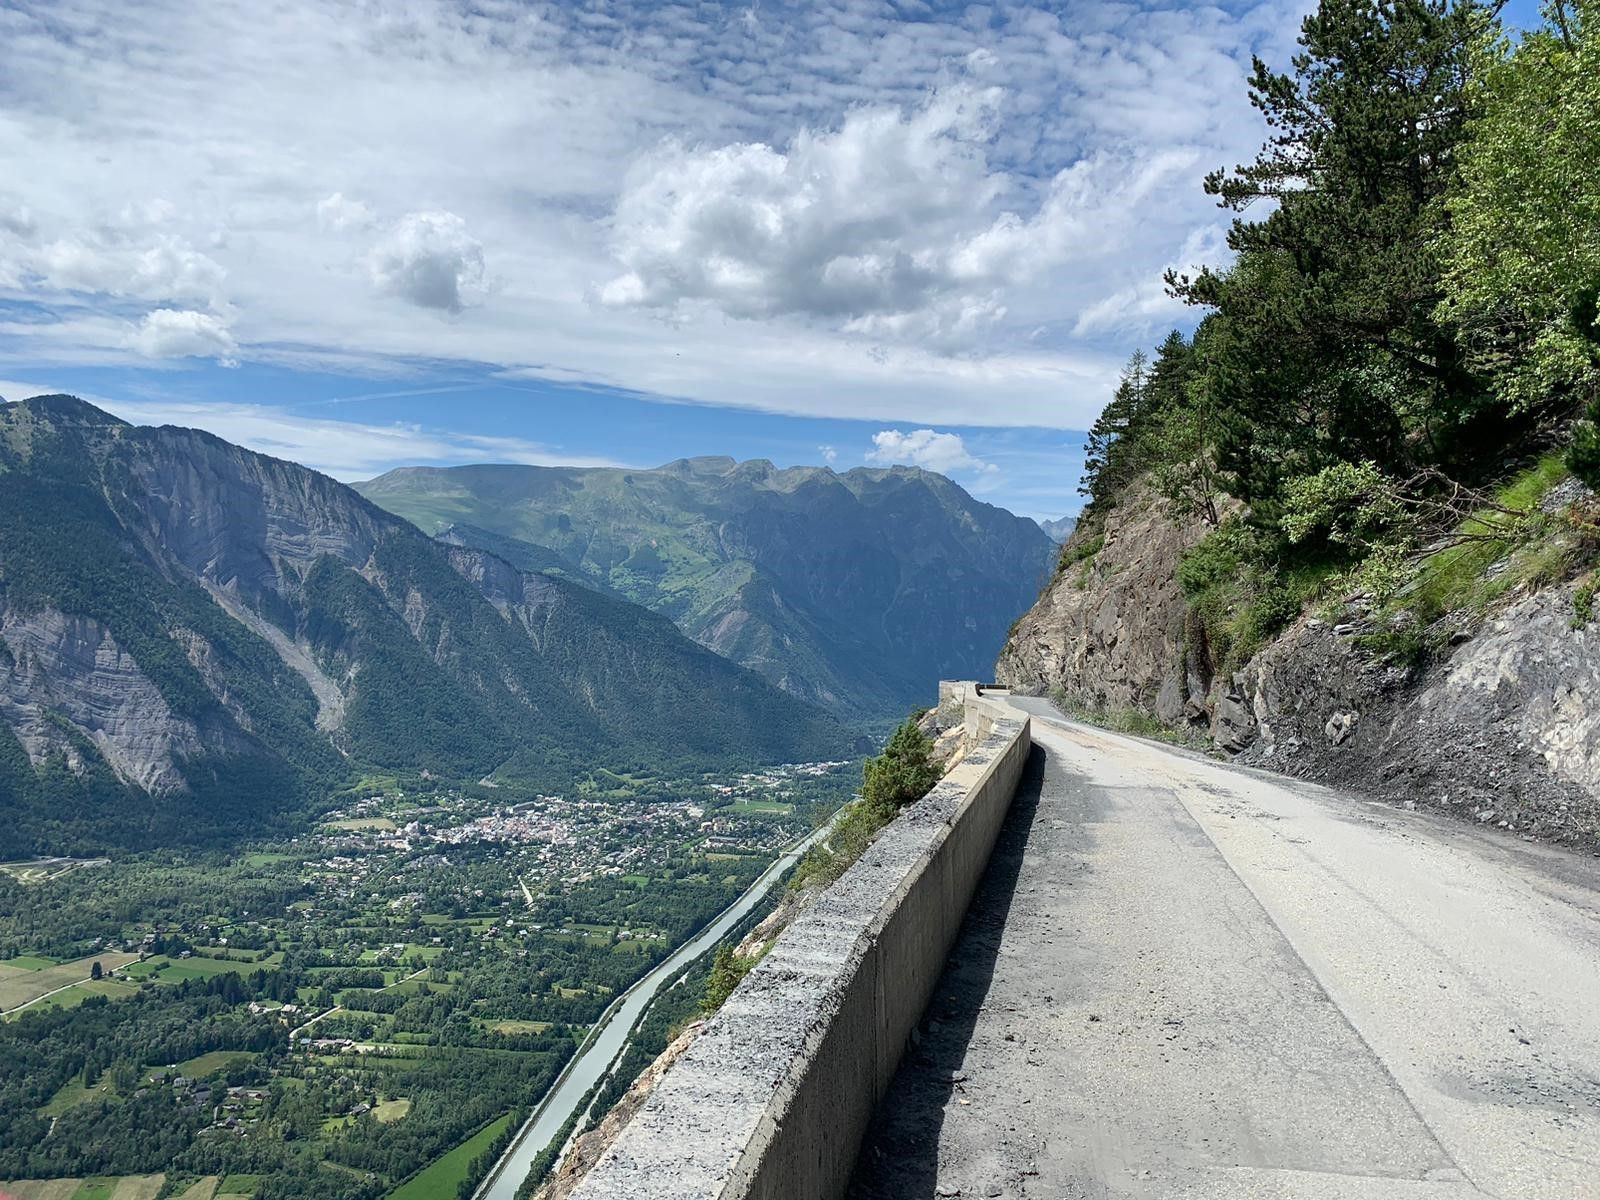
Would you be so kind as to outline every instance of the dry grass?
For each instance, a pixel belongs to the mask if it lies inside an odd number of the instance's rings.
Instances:
[[[118,952],[102,953],[71,962],[35,970],[29,970],[0,963],[0,1011],[8,1013],[62,987],[89,980],[92,963],[99,961],[105,974],[138,960],[138,953]]]
[[[17,1200],[70,1200],[82,1181],[76,1177],[67,1179],[29,1180],[0,1184],[0,1195],[13,1197]]]
[[[166,1177],[160,1173],[151,1175],[122,1177],[117,1183],[111,1195],[111,1200],[154,1200]]]

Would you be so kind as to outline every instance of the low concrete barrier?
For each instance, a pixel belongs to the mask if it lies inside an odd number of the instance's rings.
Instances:
[[[937,982],[1012,799],[1031,746],[1028,719],[982,698],[976,684],[941,685],[941,707],[959,697],[971,739],[965,759],[926,797],[901,813],[864,855],[789,928],[663,1078],[619,1138],[574,1193],[574,1200],[827,1200],[844,1195],[864,1132]]]

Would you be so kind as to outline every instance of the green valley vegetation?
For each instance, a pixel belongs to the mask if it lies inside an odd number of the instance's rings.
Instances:
[[[1038,525],[975,499],[945,477],[909,467],[836,472],[824,467],[775,468],[770,462],[697,457],[650,470],[493,465],[399,469],[357,487],[366,497],[446,540],[488,551],[526,570],[585,582],[670,617],[687,634],[796,695],[853,718],[868,711],[886,727],[901,713],[932,694],[939,678],[979,678],[988,674],[1012,616],[1027,606],[1048,571],[1054,545]]]
[[[199,1179],[223,1176],[260,1200],[374,1200],[390,1194],[454,1196],[475,1184],[612,1000],[737,897],[776,857],[855,790],[856,763],[832,762],[673,778],[591,780],[582,793],[507,804],[471,790],[380,790],[343,803],[311,831],[225,849],[171,848],[46,872],[30,861],[0,877],[0,1180],[65,1180],[164,1172],[172,1195]],[[695,1008],[709,968],[701,964],[652,1008],[645,1046],[625,1060],[635,1070]]]
[[[790,884],[795,889],[829,883],[837,879],[863,853],[880,831],[907,805],[923,797],[943,776],[943,767],[933,755],[933,742],[920,725],[924,712],[919,710],[904,720],[890,738],[882,753],[864,763],[862,795],[838,820],[832,832],[800,862]],[[728,991],[739,982],[734,977]]]
[[[1166,277],[1171,293],[1205,312],[1192,338],[1173,333],[1150,355],[1136,352],[1089,439],[1086,512],[1060,561],[1064,571],[1091,557],[1106,516],[1136,479],[1149,481],[1174,513],[1211,530],[1183,561],[1179,578],[1191,607],[1190,642],[1216,670],[1234,669],[1310,603],[1361,594],[1397,624],[1377,648],[1413,658],[1428,652],[1423,625],[1452,610],[1480,608],[1517,584],[1554,582],[1582,571],[1600,544],[1595,502],[1579,489],[1553,507],[1544,498],[1571,475],[1593,489],[1600,479],[1600,2],[1555,0],[1541,28],[1514,40],[1500,29],[1493,10],[1470,0],[1324,0],[1304,22],[1299,51],[1286,73],[1257,61],[1249,89],[1272,134],[1256,161],[1207,176],[1204,189],[1239,215],[1228,232],[1233,263]]]

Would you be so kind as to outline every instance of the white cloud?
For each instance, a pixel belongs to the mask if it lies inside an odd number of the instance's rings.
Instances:
[[[730,315],[747,319],[797,314],[838,323],[919,313],[946,302],[961,314],[996,311],[986,294],[996,281],[963,268],[959,260],[975,226],[981,230],[1007,181],[988,169],[984,147],[994,134],[1003,92],[959,86],[936,93],[914,112],[888,107],[854,110],[836,131],[800,131],[783,152],[755,142],[702,150],[672,144],[637,169],[616,205],[615,254],[629,270],[600,289],[604,304],[668,309],[701,300]]]
[[[1226,254],[1225,226],[1211,225],[1191,232],[1176,257],[1160,271],[1109,295],[1081,310],[1073,330],[1079,336],[1115,331],[1150,336],[1158,324],[1165,323],[1169,328],[1182,320],[1186,312],[1184,304],[1169,294],[1164,282],[1165,271],[1170,268],[1193,275],[1203,264],[1221,262]]]
[[[468,300],[481,296],[484,280],[483,246],[467,232],[465,221],[454,213],[431,211],[406,214],[374,247],[367,261],[373,284],[381,292],[399,297],[417,306],[455,313],[460,312]]]
[[[145,315],[137,329],[128,335],[126,344],[140,354],[152,358],[208,357],[217,359],[224,365],[234,365],[238,347],[225,322],[210,314],[192,310],[157,309]]]
[[[396,359],[461,360],[559,380],[587,380],[692,401],[911,424],[1086,426],[1106,394],[1149,283],[1216,214],[1198,185],[1203,168],[1247,159],[1263,135],[1243,88],[1252,52],[1282,63],[1307,0],[1265,0],[1245,6],[998,1],[982,13],[845,0],[771,0],[747,18],[709,6],[462,5],[455,0],[415,0],[399,8],[352,3],[146,0],[133,22],[113,0],[22,0],[0,7],[0,160],[9,165],[0,200],[0,366],[146,361],[125,333],[151,307],[205,312],[248,334],[238,358],[384,365]]]
[[[140,235],[132,232],[99,230],[57,238],[17,254],[13,261],[24,276],[32,277],[34,286],[49,291],[70,291],[157,300],[195,300],[213,304],[220,299],[226,271],[215,259],[200,251],[182,237],[170,234]]]
[[[838,460],[838,452],[837,448],[831,445],[821,445],[817,448],[819,453],[825,463],[832,464]]]
[[[362,201],[347,199],[342,192],[335,192],[318,202],[315,206],[319,228],[338,233],[369,228],[375,223],[375,217],[369,206]]]
[[[201,404],[177,401],[97,400],[105,409],[133,423],[198,427],[262,453],[295,461],[347,481],[368,478],[396,466],[421,463],[513,462],[540,465],[626,466],[611,459],[564,455],[544,445],[518,438],[469,435],[408,424],[373,424],[304,417],[279,409],[247,404]]]
[[[874,448],[864,456],[867,462],[879,465],[903,464],[917,466],[942,474],[974,472],[981,476],[998,474],[999,468],[994,464],[978,458],[969,451],[960,435],[923,428],[908,432],[884,430],[873,435]]]
[[[59,393],[62,389],[53,386],[15,380],[0,379],[0,400],[13,402],[33,397],[33,396]]]

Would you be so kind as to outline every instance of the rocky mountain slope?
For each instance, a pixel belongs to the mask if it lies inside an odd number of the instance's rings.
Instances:
[[[1038,525],[976,500],[943,476],[908,467],[840,473],[824,468],[778,469],[768,462],[698,457],[651,470],[553,468],[505,465],[400,469],[357,487],[369,499],[433,532],[504,555],[516,553],[484,535],[527,543],[526,552],[670,617],[695,640],[757,671],[794,695],[844,711],[898,714],[928,698],[940,678],[986,675],[1012,617],[1034,598],[1055,551]]]
[[[1552,524],[1542,541],[1482,554],[1483,569],[1452,577],[1453,599],[1431,623],[1418,618],[1423,590],[1437,583],[1437,567],[1425,561],[1411,587],[1383,606],[1359,593],[1330,596],[1301,614],[1237,664],[1215,662],[1201,619],[1177,582],[1182,559],[1208,531],[1201,521],[1174,519],[1141,479],[1125,491],[1101,522],[1080,528],[1064,547],[1059,572],[1034,606],[1017,624],[996,666],[999,680],[1027,694],[1050,694],[1084,715],[1138,730],[1165,727],[1204,741],[1237,761],[1358,788],[1409,806],[1431,806],[1529,835],[1600,847],[1600,641],[1584,547],[1570,530],[1594,499],[1571,481],[1551,489],[1542,502]]]
[[[202,839],[284,822],[364,771],[560,787],[588,768],[795,760],[840,752],[848,739],[833,720],[683,637],[666,619],[527,563],[523,570],[484,550],[436,542],[332,479],[189,429],[132,427],[72,397],[50,395],[0,408],[0,857],[31,850]]]

